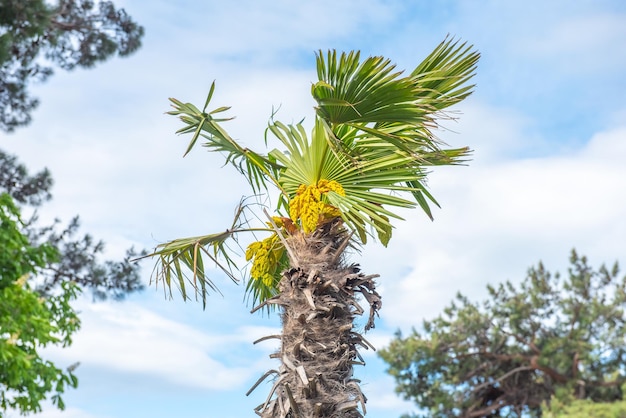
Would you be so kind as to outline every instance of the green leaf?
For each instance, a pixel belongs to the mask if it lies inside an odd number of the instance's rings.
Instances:
[[[203,113],[206,112],[206,108],[207,108],[211,100],[214,93],[215,87],[215,81],[213,81],[210,88],[207,98],[203,107]]]

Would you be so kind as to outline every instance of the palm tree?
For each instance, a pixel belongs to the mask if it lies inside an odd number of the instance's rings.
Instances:
[[[353,375],[353,365],[364,363],[356,347],[373,348],[353,324],[356,317],[368,311],[366,330],[372,328],[382,301],[373,281],[378,275],[366,275],[348,261],[346,249],[359,249],[370,238],[377,238],[385,247],[392,236],[392,220],[402,219],[392,208],[420,208],[432,219],[430,204],[438,204],[424,184],[430,166],[462,164],[470,152],[468,148],[448,149],[433,135],[440,119],[450,117],[444,110],[470,95],[473,88],[468,82],[474,74],[479,54],[466,44],[447,37],[410,74],[405,75],[384,57],[370,57],[362,60],[358,52],[338,54],[334,51],[317,54],[318,81],[312,85],[312,94],[316,102],[314,123],[309,135],[302,124],[286,125],[272,119],[266,132],[276,137],[285,149],[262,154],[243,147],[223,130],[222,123],[230,119],[218,117],[228,106],[206,112],[216,84],[211,87],[203,109],[171,98],[174,110],[168,113],[179,116],[184,125],[177,133],[192,134],[185,156],[202,136],[209,151],[218,151],[249,181],[253,196],[265,195],[275,188],[278,196],[272,217],[264,207],[266,221],[254,226],[248,219],[260,206],[245,199],[239,204],[232,226],[220,233],[175,240],[159,245],[150,256],[158,258],[154,276],[156,282],[164,282],[170,293],[173,282],[187,299],[189,285],[206,305],[207,294],[218,289],[205,270],[206,261],[211,260],[234,281],[239,281],[237,248],[238,238],[242,233],[265,234],[264,238],[248,245],[244,256],[250,268],[244,275],[247,293],[254,305],[253,311],[278,309],[282,322],[282,334],[264,337],[280,339],[281,349],[272,356],[280,360],[280,367],[263,375],[251,390],[271,375],[274,382],[266,401],[255,410],[261,417],[361,417],[366,411],[366,399]]]

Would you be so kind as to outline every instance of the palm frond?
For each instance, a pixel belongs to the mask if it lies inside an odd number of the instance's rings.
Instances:
[[[227,245],[228,240],[236,240],[238,234],[246,232],[271,231],[267,228],[247,228],[241,219],[245,206],[242,202],[238,207],[231,227],[222,232],[192,237],[177,239],[158,245],[153,252],[142,257],[156,257],[157,261],[152,276],[157,286],[160,282],[172,297],[172,285],[177,286],[184,300],[189,298],[187,290],[188,285],[192,287],[196,298],[200,295],[205,309],[207,297],[211,292],[221,293],[209,275],[205,267],[205,257],[209,260],[229,278],[236,283],[240,281],[235,272],[238,267],[232,256],[233,252]]]
[[[443,148],[432,132],[438,127],[436,119],[444,116],[441,110],[467,97],[475,86],[466,84],[474,74],[479,54],[466,44],[446,38],[409,76],[403,76],[388,59],[380,57],[370,57],[361,62],[358,51],[339,55],[334,51],[329,51],[325,56],[319,51],[317,58],[319,82],[313,85],[312,94],[318,104],[316,114],[329,125],[329,138],[334,150],[350,154],[357,151],[356,146],[372,137],[381,139],[377,146],[389,144],[390,152],[402,151],[422,160],[425,150],[435,154]]]
[[[390,219],[402,219],[386,207],[412,208],[416,203],[401,196],[402,192],[408,196],[426,189],[421,182],[426,174],[416,165],[414,156],[387,147],[370,145],[361,148],[354,146],[360,151],[351,156],[346,153],[333,152],[324,122],[319,117],[309,140],[301,126],[287,126],[276,122],[270,129],[288,149],[285,153],[275,150],[271,153],[285,168],[280,177],[281,186],[291,200],[301,185],[315,184],[322,179],[339,182],[345,192],[345,196],[335,193],[328,193],[326,197],[328,203],[340,209],[341,215],[349,228],[356,232],[361,241],[365,242],[364,226],[368,225],[379,235],[389,236],[391,228]]]
[[[415,104],[415,81],[410,77],[400,77],[403,72],[395,71],[395,66],[389,60],[382,57],[370,57],[361,63],[359,62],[360,56],[359,52],[343,53],[338,57],[336,51],[329,51],[325,57],[321,51],[317,55],[317,61],[319,82],[312,86],[312,95],[319,105],[316,109],[318,115],[332,125],[354,123],[378,123],[404,121],[416,126],[423,122],[428,111],[427,107]]]
[[[340,166],[349,168],[342,171],[336,180],[346,187],[346,194],[354,196],[362,188],[368,191],[380,189],[392,192],[405,191],[410,193],[414,205],[418,205],[432,219],[429,203],[439,204],[427,190],[424,181],[427,173],[424,167],[440,165],[452,165],[464,163],[470,152],[468,148],[447,149],[432,132],[438,127],[437,118],[444,116],[441,111],[467,97],[475,86],[467,84],[474,74],[479,56],[472,46],[447,37],[442,43],[407,76],[403,76],[390,61],[381,57],[371,57],[361,61],[358,53],[338,54],[334,51],[317,54],[318,74],[319,81],[312,88],[312,94],[318,104],[317,114],[327,128],[327,139],[335,156],[341,161]],[[382,217],[387,215],[370,208],[381,219],[370,218],[365,206],[351,204],[352,215],[346,221],[361,229],[361,223],[369,224],[381,232],[381,225],[386,225]],[[385,205],[406,205],[406,198],[399,201],[388,201]]]
[[[417,83],[419,90],[419,100],[428,104],[439,111],[464,99],[472,93],[474,86],[466,84],[474,75],[480,54],[473,50],[473,46],[461,43],[453,38],[446,38],[414,70],[410,75]]]
[[[170,98],[174,110],[167,112],[167,114],[178,116],[185,125],[175,133],[182,134],[194,133],[183,156],[187,155],[195,145],[199,138],[203,137],[206,141],[203,145],[211,151],[222,152],[226,154],[226,163],[232,164],[248,181],[255,193],[267,191],[268,181],[279,188],[277,177],[282,167],[266,156],[242,146],[236,141],[221,127],[220,123],[234,119],[232,118],[214,118],[215,114],[227,111],[231,107],[220,107],[207,113],[206,109],[212,97],[215,87],[215,83],[213,83],[202,111],[192,104],[182,102],[174,98]]]

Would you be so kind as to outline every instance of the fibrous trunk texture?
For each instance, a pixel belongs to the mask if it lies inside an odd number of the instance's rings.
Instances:
[[[289,249],[292,267],[284,273],[280,285],[280,294],[266,302],[280,305],[283,328],[280,351],[272,355],[281,361],[280,369],[267,372],[252,389],[266,377],[274,375],[274,383],[266,402],[255,410],[262,418],[345,418],[362,417],[366,411],[365,407],[366,399],[353,375],[353,365],[364,363],[356,348],[374,349],[357,330],[354,323],[355,318],[365,312],[357,300],[359,292],[369,305],[369,316],[365,329],[373,328],[375,315],[381,306],[381,300],[375,289],[374,279],[378,275],[366,276],[360,272],[358,265],[346,265],[342,256],[349,240],[338,221],[327,225],[310,235],[297,234],[287,237],[285,241]]]

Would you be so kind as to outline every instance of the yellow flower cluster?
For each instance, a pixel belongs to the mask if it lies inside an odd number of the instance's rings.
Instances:
[[[282,217],[277,216],[273,216],[272,219],[272,220],[277,227],[280,228],[284,227],[284,221]],[[272,229],[273,225],[271,222],[266,222],[266,223],[270,229],[271,227]]]
[[[289,208],[289,212],[291,219],[295,222],[300,219],[303,230],[307,233],[314,231],[322,220],[340,216],[339,210],[335,207],[323,202],[322,195],[331,191],[333,191],[345,197],[345,192],[342,186],[338,182],[331,180],[321,179],[316,184],[308,185],[300,185],[294,198],[290,201]]]
[[[246,250],[246,261],[253,259],[252,266],[250,273],[253,280],[261,280],[263,284],[269,287],[274,285],[275,278],[278,272],[279,264],[284,252],[284,248],[277,234],[275,233],[264,240],[251,243]]]

